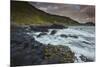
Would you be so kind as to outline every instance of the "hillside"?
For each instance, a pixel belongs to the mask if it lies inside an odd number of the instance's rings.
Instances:
[[[71,19],[72,18],[62,16],[54,15],[52,15],[38,9],[31,5],[27,2],[15,1],[11,1],[11,22],[19,24],[40,24],[38,25],[42,24],[41,25],[47,24],[45,25],[51,24],[58,23],[56,24],[61,24],[66,25],[64,24],[69,25],[79,25],[81,24],[76,21]]]

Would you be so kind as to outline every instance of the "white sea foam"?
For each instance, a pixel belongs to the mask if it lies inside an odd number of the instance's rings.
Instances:
[[[35,35],[32,36],[38,41],[44,44],[60,45],[69,46],[73,52],[74,52],[76,57],[77,57],[78,60],[76,61],[75,59],[75,62],[84,62],[78,57],[81,55],[87,56],[86,57],[91,59],[94,60],[95,58],[95,33],[90,33],[91,32],[86,31],[85,30],[91,30],[91,31],[92,32],[93,32],[95,31],[90,29],[92,28],[90,28],[86,29],[88,28],[80,28],[83,29],[83,30],[81,30],[78,28],[74,27],[74,28],[60,29],[55,30],[57,31],[57,33],[53,35],[50,35],[50,33],[52,30],[51,28],[48,33],[46,34],[48,35],[43,35],[43,36],[36,38],[38,37],[34,36],[39,34],[39,32],[34,32]],[[72,36],[76,36],[79,38],[69,37],[62,37],[59,35],[63,34],[67,36],[72,35]]]

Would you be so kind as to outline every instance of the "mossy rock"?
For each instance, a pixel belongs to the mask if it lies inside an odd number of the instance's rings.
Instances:
[[[50,62],[53,63],[51,62],[58,63],[73,63],[74,61],[74,54],[70,49],[69,47],[65,46],[57,45],[59,46],[50,45],[46,46],[46,48],[44,50],[45,57],[45,61],[46,59],[49,64]]]

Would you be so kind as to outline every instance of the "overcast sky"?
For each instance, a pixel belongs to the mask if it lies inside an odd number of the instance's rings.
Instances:
[[[35,6],[35,7],[44,11],[48,13],[59,15],[69,17],[75,20],[76,20],[81,23],[90,22],[95,22],[95,6],[91,5],[77,5],[73,4],[75,5],[71,4],[61,4],[49,3],[45,3],[35,2],[31,2],[31,4]]]

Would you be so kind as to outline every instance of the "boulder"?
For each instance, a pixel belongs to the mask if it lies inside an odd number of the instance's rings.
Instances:
[[[60,36],[65,38],[69,37],[67,35],[63,34],[62,34]]]
[[[81,55],[80,57],[82,61],[87,62],[93,62],[93,60],[86,57],[87,56]]]
[[[56,30],[52,30],[50,34],[51,35],[57,34],[56,33],[57,31]]]
[[[48,35],[47,34],[46,32],[42,32],[38,35],[36,36],[39,37],[40,37],[44,35]]]
[[[76,35],[68,35],[68,37],[77,38],[79,37]]]

